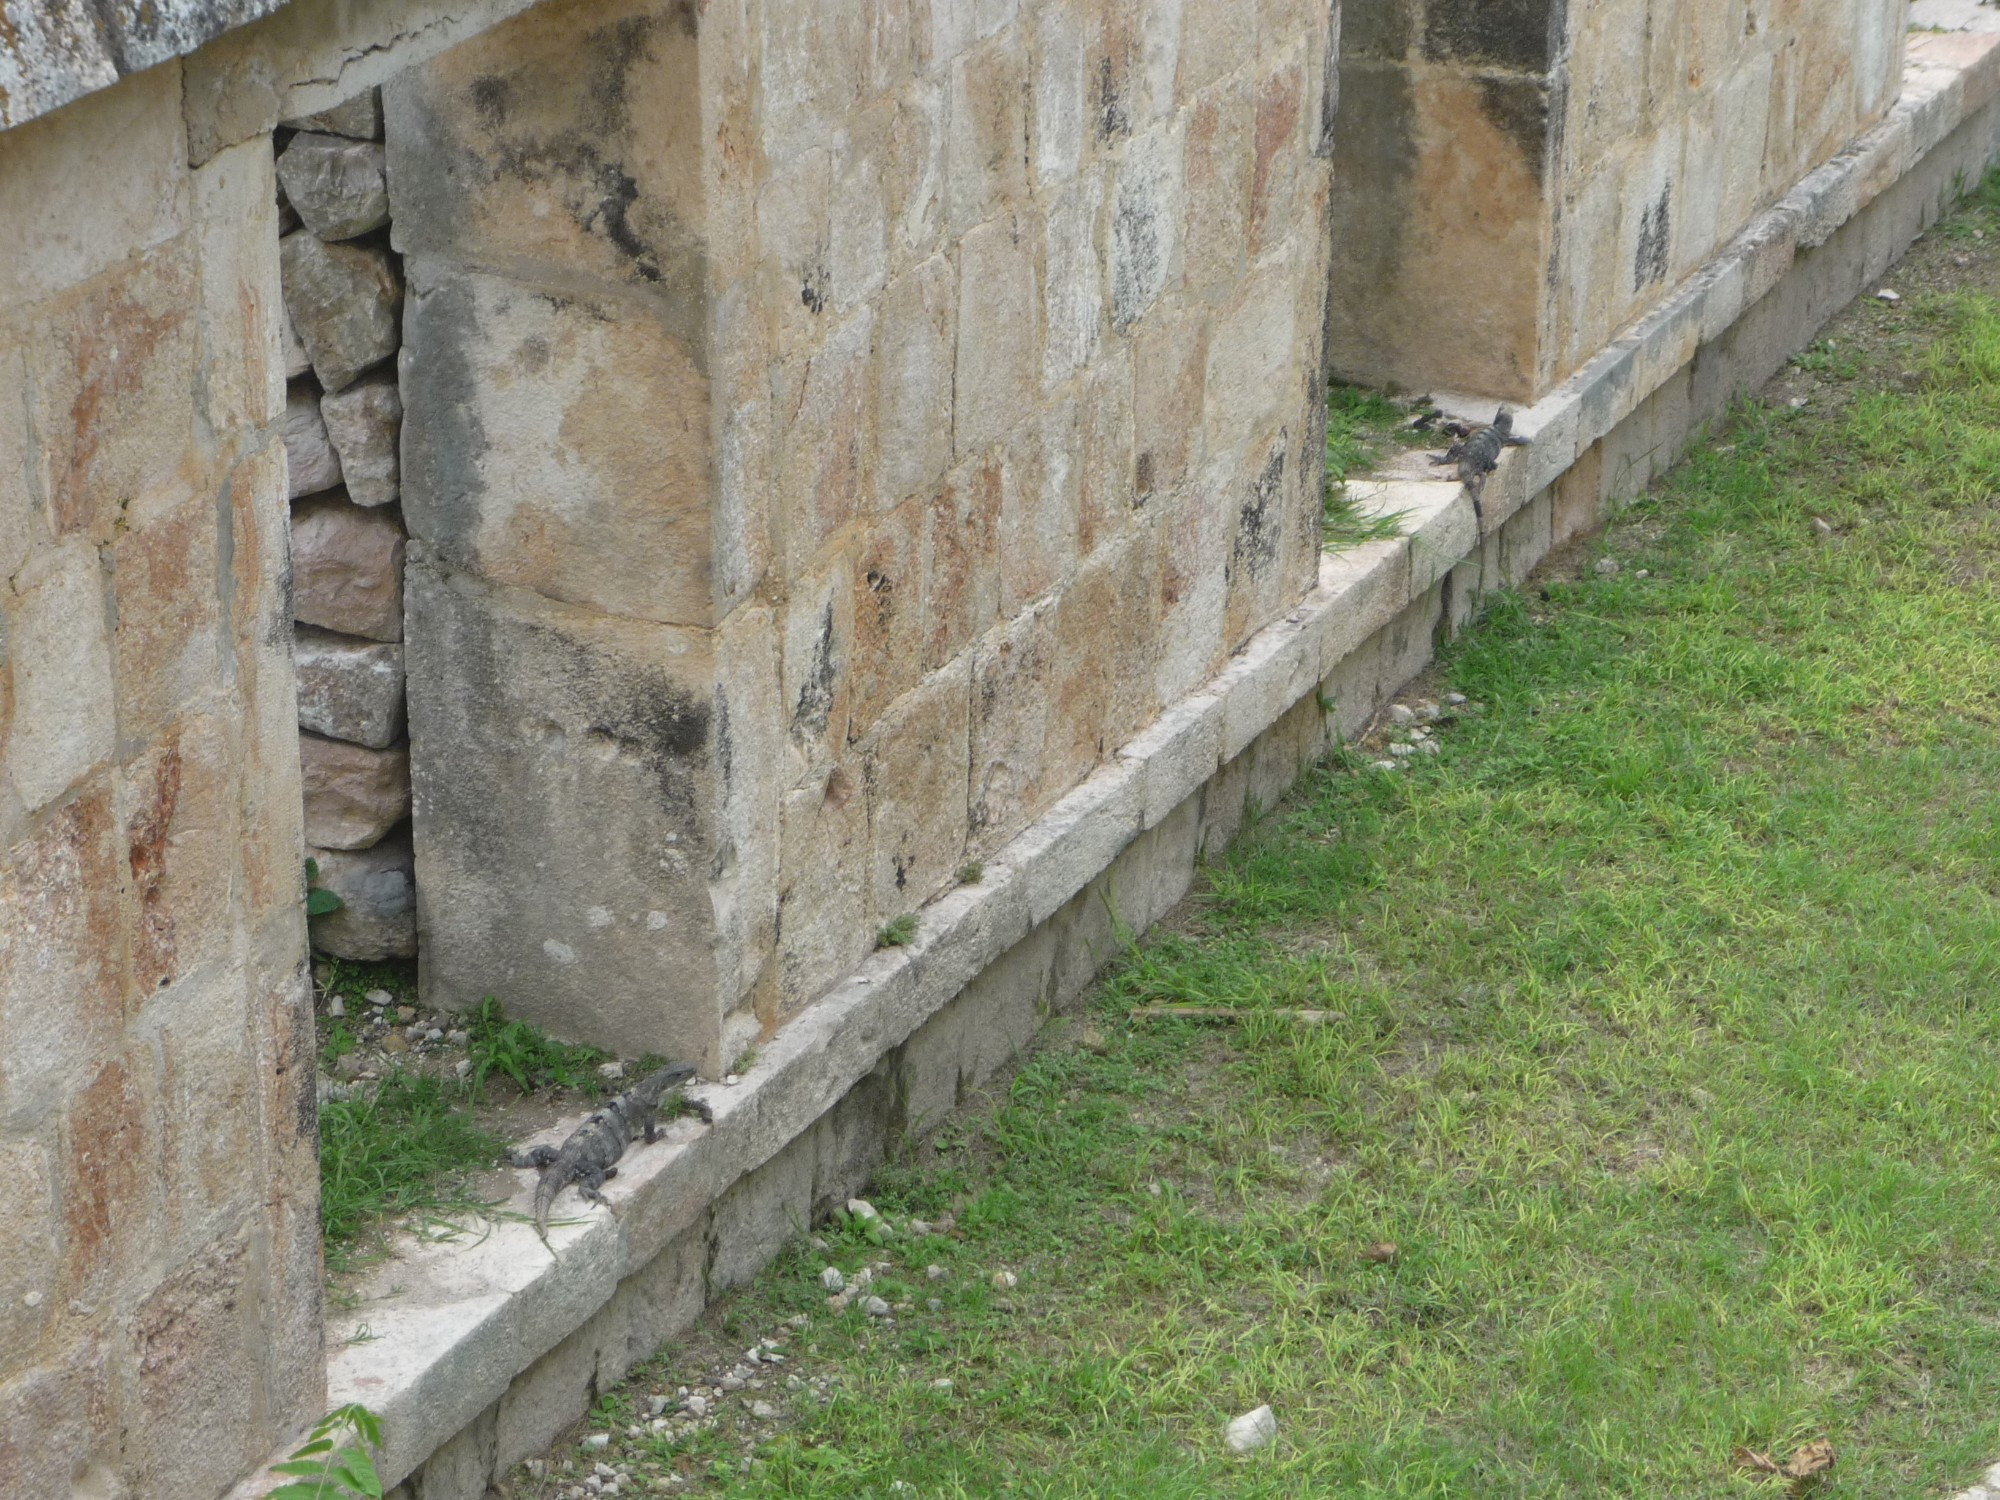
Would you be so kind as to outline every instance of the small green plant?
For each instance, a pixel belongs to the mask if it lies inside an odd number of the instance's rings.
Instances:
[[[334,1020],[329,1027],[321,1051],[321,1067],[330,1071],[339,1058],[354,1051],[358,1044],[358,1040],[342,1020]]]
[[[962,865],[957,873],[958,883],[966,885],[976,885],[982,882],[984,871],[983,862],[975,860]]]
[[[380,1421],[362,1404],[348,1404],[331,1411],[315,1425],[306,1443],[285,1461],[271,1466],[272,1472],[292,1477],[291,1481],[269,1492],[269,1500],[381,1500],[383,1489],[368,1448],[381,1449]]]
[[[328,915],[343,908],[344,902],[338,894],[315,884],[320,879],[320,871],[316,859],[307,858],[304,865],[307,889],[306,910],[309,917]]]
[[[347,1099],[329,1099],[319,1110],[321,1230],[329,1270],[345,1270],[363,1246],[373,1226],[387,1218],[416,1214],[472,1214],[487,1206],[470,1192],[472,1175],[496,1161],[505,1143],[478,1127],[464,1107],[464,1086],[395,1071],[370,1094]]]
[[[528,1022],[506,1019],[501,1003],[488,995],[467,1019],[468,1051],[472,1066],[470,1082],[475,1093],[482,1088],[487,1078],[496,1073],[512,1080],[524,1093],[547,1087],[573,1088],[595,1097],[602,1087],[596,1068],[608,1055],[592,1046],[557,1042]]]
[[[906,946],[915,939],[918,925],[916,915],[906,912],[882,927],[877,934],[876,947],[881,948]]]

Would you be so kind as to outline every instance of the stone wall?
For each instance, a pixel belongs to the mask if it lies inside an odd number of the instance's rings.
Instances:
[[[392,83],[386,94],[395,238],[410,273],[405,379],[412,745],[420,908],[429,999],[463,1008],[488,993],[559,1032],[721,1064],[864,958],[884,924],[912,911],[1059,798],[1309,587],[1318,556],[1321,456],[1319,349],[1327,245],[1324,81],[1331,7],[1313,0],[794,5],[552,0]]]
[[[1348,0],[1339,80],[1343,107],[1338,156],[1329,361],[1346,378],[1533,401],[1568,376],[1728,242],[1753,216],[1882,117],[1895,97],[1902,66],[1905,0],[1360,0]]]
[[[25,1497],[215,1495],[319,1407],[323,1394],[311,1013],[304,968],[297,734],[290,651],[275,191],[268,139],[189,160],[180,65],[170,63],[0,135],[0,850],[0,1180],[0,1491]]]
[[[313,946],[336,957],[369,960],[416,954],[409,756],[405,727],[402,578],[405,540],[399,509],[401,401],[396,367],[403,295],[400,259],[388,246],[389,203],[379,90],[368,90],[334,109],[285,123],[276,142],[288,384],[285,429],[292,511],[293,602],[305,831],[315,884],[339,896],[341,907],[311,920]]]

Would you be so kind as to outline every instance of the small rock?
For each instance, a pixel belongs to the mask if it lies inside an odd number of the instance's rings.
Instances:
[[[344,999],[338,995],[334,995],[327,1001],[327,1016],[332,1019],[340,1019],[345,1017],[346,1011]]]
[[[927,1310],[933,1313],[941,1311],[943,1306],[941,1299],[934,1297],[926,1298],[926,1306]]]
[[[744,1389],[744,1378],[731,1372],[723,1377],[719,1383],[721,1389],[726,1392],[735,1392]]]
[[[1622,566],[1618,559],[1611,557],[1602,557],[1597,560],[1592,570],[1600,576],[1609,577],[1617,575],[1621,570]]]
[[[530,1477],[539,1479],[545,1477],[547,1470],[546,1461],[541,1459],[531,1459],[526,1462],[525,1466]]]
[[[446,1032],[446,1041],[453,1046],[466,1046],[469,1042],[469,1033],[462,1029],[454,1029]]]
[[[1815,516],[1811,518],[1811,528],[1818,537],[1829,537],[1834,534],[1835,528],[1823,518]]]
[[[403,1034],[396,1032],[390,1032],[383,1040],[381,1045],[384,1052],[394,1055],[399,1055],[405,1053],[409,1050],[409,1042]]]
[[[648,1398],[648,1417],[657,1417],[664,1412],[668,1404],[668,1398],[664,1395],[656,1394]]]
[[[1415,710],[1408,706],[1397,702],[1389,707],[1388,714],[1391,722],[1400,726],[1406,726],[1416,722],[1416,715]]]
[[[749,1404],[750,1415],[757,1420],[775,1420],[780,1414],[779,1409],[774,1405],[768,1402],[756,1399]]]
[[[362,1065],[359,1055],[350,1051],[338,1058],[333,1066],[336,1076],[344,1080],[351,1081],[359,1077]]]
[[[1417,750],[1424,755],[1435,756],[1441,753],[1441,747],[1437,742],[1428,739],[1418,743]]]
[[[1274,1414],[1267,1404],[1233,1419],[1225,1428],[1225,1444],[1233,1453],[1244,1454],[1256,1451],[1268,1445],[1276,1438],[1278,1429]]]
[[[809,1246],[818,1253],[825,1253],[830,1247],[829,1242],[819,1235],[809,1236]]]
[[[441,1041],[444,1036],[443,1031],[436,1027],[430,1027],[424,1031],[424,1038],[427,1042],[436,1043]]]
[[[393,996],[387,991],[383,989],[374,989],[367,992],[364,997],[367,1004],[376,1007],[383,1007],[391,1003]]]
[[[846,1201],[845,1207],[848,1214],[866,1221],[876,1220],[880,1217],[878,1212],[869,1201],[853,1198]]]
[[[1418,722],[1425,724],[1435,723],[1442,715],[1442,711],[1437,703],[1426,700],[1419,703],[1416,708],[1416,715]]]
[[[1635,570],[1634,576],[1638,579],[1648,579],[1651,575],[1651,570],[1643,568]]]
[[[1791,410],[1802,410],[1808,405],[1808,401],[1806,397],[1800,396],[1791,397],[1787,404]]]
[[[454,1064],[454,1073],[457,1078],[462,1079],[468,1078],[473,1070],[472,1060],[468,1058],[461,1058]]]
[[[947,1274],[945,1268],[938,1264],[932,1263],[925,1267],[926,1280],[935,1281],[943,1279]]]
[[[849,1298],[845,1293],[832,1295],[826,1298],[826,1304],[830,1311],[836,1314],[843,1313],[849,1305]]]
[[[690,1415],[696,1418],[703,1418],[708,1414],[709,1404],[706,1398],[698,1394],[688,1396],[683,1404],[683,1409]]]
[[[1395,743],[1387,747],[1390,756],[1400,758],[1407,758],[1417,753],[1415,745],[1408,743]]]
[[[1876,300],[1889,305],[1899,304],[1902,299],[1899,293],[1890,288],[1885,287],[1877,290],[1874,295]]]
[[[932,1233],[932,1226],[928,1221],[921,1219],[911,1219],[906,1227],[910,1235],[917,1237],[925,1237]]]
[[[1360,1257],[1366,1262],[1373,1264],[1392,1264],[1399,1255],[1398,1246],[1393,1242],[1383,1241],[1373,1243],[1364,1247]]]
[[[589,1435],[584,1438],[581,1446],[587,1450],[598,1451],[605,1449],[609,1444],[611,1436],[608,1431]]]
[[[793,1316],[785,1321],[785,1326],[795,1331],[801,1331],[810,1326],[810,1319],[808,1315],[802,1313]]]
[[[1019,1283],[1018,1275],[1010,1270],[1001,1269],[992,1273],[991,1282],[996,1289],[1009,1291],[1015,1289]]]
[[[855,1273],[851,1280],[851,1284],[854,1289],[865,1289],[873,1284],[874,1274],[872,1268],[864,1267]]]
[[[403,563],[407,540],[393,512],[361,510],[336,493],[311,497],[296,504],[292,510],[293,619],[329,630],[382,642],[400,642],[403,632]]]
[[[733,1072],[725,1074],[722,1081],[724,1086],[729,1087],[735,1087],[739,1086],[742,1080],[739,1074]]]
[[[349,498],[358,506],[375,507],[398,499],[400,491],[399,440],[403,411],[396,377],[392,371],[385,371],[320,399],[319,410],[327,438],[338,460]]]
[[[890,1315],[891,1309],[888,1303],[879,1296],[869,1296],[862,1304],[863,1311],[872,1318],[885,1318]]]
[[[398,348],[403,285],[390,253],[377,247],[325,243],[309,231],[298,231],[280,240],[281,284],[286,308],[325,391],[342,391],[367,370],[393,355]]]
[[[414,1006],[402,1005],[395,1008],[396,1019],[400,1023],[407,1024],[415,1020],[417,1012]]]
[[[319,885],[335,892],[344,902],[341,910],[308,920],[314,948],[337,957],[367,961],[416,955],[414,904],[413,853],[408,832],[393,833],[368,849],[348,852],[309,846],[306,853],[319,863]]]
[[[954,1388],[954,1382],[949,1378],[938,1378],[930,1381],[930,1389],[948,1392]]]
[[[836,1267],[829,1266],[822,1269],[819,1275],[820,1284],[829,1292],[838,1293],[845,1289],[845,1278],[842,1272]]]
[[[599,1065],[597,1070],[600,1077],[607,1081],[616,1081],[625,1078],[625,1068],[622,1061],[612,1061]]]
[[[311,132],[302,132],[294,136],[276,163],[276,173],[289,201],[308,229],[323,241],[345,241],[385,225],[391,217],[382,144]]]
[[[316,390],[309,381],[298,381],[288,388],[283,434],[288,476],[288,497],[294,499],[332,489],[342,482],[342,470],[323,420]]]
[[[1462,707],[1469,701],[1466,695],[1458,692],[1450,692],[1445,695],[1445,704],[1454,707]]]
[[[1371,769],[1378,771],[1393,772],[1400,768],[1397,761],[1384,759],[1371,762]],[[1156,1186],[1153,1190],[1155,1196],[1158,1196],[1158,1191]]]

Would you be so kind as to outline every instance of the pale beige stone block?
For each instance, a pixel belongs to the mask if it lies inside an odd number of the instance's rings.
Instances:
[[[407,746],[376,749],[304,733],[299,740],[307,842],[325,849],[358,850],[377,844],[388,831],[410,815],[409,753]]]
[[[958,58],[952,65],[945,189],[948,227],[961,233],[1016,205],[1027,192],[1027,67],[1025,51],[1017,31],[1010,30]]]
[[[288,497],[294,499],[328,490],[342,483],[341,463],[328,437],[315,381],[295,382],[288,392],[284,416],[283,445],[286,459]]]
[[[1112,195],[1112,220],[1108,248],[1112,326],[1123,329],[1142,317],[1158,298],[1178,285],[1181,270],[1185,208],[1181,136],[1178,129],[1164,124],[1130,141],[1116,173]]]
[[[1139,504],[1134,478],[1133,367],[1129,342],[1120,339],[1089,370],[1079,390],[1079,481],[1077,550],[1080,557],[1089,557],[1108,540],[1124,533],[1136,520]]]
[[[269,143],[260,139],[217,153],[193,175],[193,203],[200,270],[199,362],[205,421],[223,442],[248,443],[282,411],[290,350],[274,359],[273,346],[290,331],[279,282],[278,235]],[[304,363],[303,348],[292,333],[289,340]]]
[[[973,852],[990,855],[1055,800],[1066,787],[1050,785],[1045,775],[1059,649],[1053,600],[1043,600],[987,633],[973,654],[971,664],[969,831]]]
[[[873,308],[865,308],[828,335],[816,351],[778,376],[779,409],[784,415],[779,482],[786,534],[787,566],[795,573],[810,566],[822,547],[863,509],[874,492],[875,408],[869,398],[875,316]]]
[[[1000,590],[999,529],[1004,493],[1002,457],[995,452],[966,462],[950,475],[926,508],[923,550],[925,567],[923,664],[927,672],[943,667],[989,627],[997,616]]]
[[[925,501],[914,498],[876,518],[860,546],[853,569],[853,644],[849,664],[850,693],[849,734],[856,740],[867,734],[888,705],[916,684],[923,672],[923,530],[929,508]]]
[[[783,799],[778,943],[782,993],[795,1004],[815,999],[874,947],[875,929],[871,924],[868,798],[864,771],[858,758],[834,767],[826,777],[787,793]]]
[[[1068,5],[1044,5],[1035,23],[1033,116],[1034,162],[1038,188],[1045,191],[1071,178],[1081,162],[1089,108],[1086,97],[1085,44],[1083,22],[1076,8]]]
[[[1090,363],[1097,351],[1104,318],[1104,297],[1098,236],[1103,204],[1103,179],[1094,170],[1063,189],[1049,202],[1043,227],[1044,335],[1041,375],[1043,388],[1054,387]]]
[[[950,259],[936,255],[891,282],[882,299],[880,331],[876,346],[876,390],[880,413],[881,456],[876,491],[878,505],[888,506],[937,482],[951,462],[957,289]]]
[[[18,594],[7,609],[8,649],[13,685],[12,731],[5,748],[8,774],[23,807],[31,811],[53,800],[113,751],[115,726],[112,662],[106,616],[105,584],[95,549],[79,537],[39,554],[32,568],[16,579]]]
[[[951,881],[963,861],[967,837],[970,664],[962,659],[933,674],[884,714],[869,751],[867,766],[870,814],[870,875],[874,908],[886,920],[913,910]]]
[[[785,725],[794,759],[787,783],[809,776],[824,776],[848,742],[849,672],[854,627],[852,570],[846,556],[836,556],[815,575],[796,581],[783,613],[782,680]]]
[[[401,527],[390,513],[356,507],[337,493],[305,499],[294,507],[292,524],[293,616],[302,623],[380,641],[403,639],[403,568],[405,541]]]
[[[1036,388],[1039,321],[1036,288],[1036,222],[1025,215],[1012,215],[980,225],[965,236],[960,247],[959,293],[954,420],[954,450],[962,457],[1007,432],[1031,410]]]
[[[1081,467],[1078,455],[1080,437],[1077,402],[1067,396],[1045,409],[1036,420],[1017,429],[1007,443],[1002,478],[1003,492],[999,520],[1000,614],[1010,618],[1030,603],[1057,589],[1067,578],[1076,560]]]
[[[1208,295],[1232,287],[1241,275],[1250,224],[1256,108],[1250,79],[1236,78],[1219,84],[1200,95],[1188,112],[1185,142],[1187,209],[1186,271],[1190,291]]]

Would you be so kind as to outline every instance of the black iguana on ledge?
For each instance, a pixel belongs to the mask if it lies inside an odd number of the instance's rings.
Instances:
[[[695,1075],[694,1067],[681,1063],[659,1069],[590,1114],[558,1148],[547,1145],[509,1152],[507,1160],[511,1166],[539,1168],[542,1173],[534,1198],[534,1222],[546,1245],[546,1223],[550,1207],[563,1189],[574,1183],[583,1199],[602,1204],[608,1203],[601,1193],[602,1183],[616,1174],[616,1165],[635,1133],[649,1145],[659,1138],[656,1116],[665,1096]],[[712,1123],[712,1111],[706,1103],[682,1097],[705,1122]]]
[[[1483,523],[1482,493],[1485,480],[1494,470],[1503,447],[1525,445],[1528,440],[1512,435],[1512,413],[1504,406],[1497,410],[1492,423],[1467,433],[1438,459],[1432,460],[1435,466],[1456,463],[1458,477],[1470,493],[1476,517]]]

